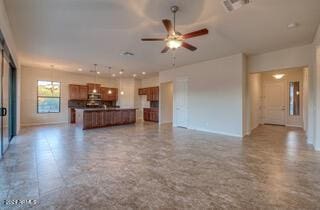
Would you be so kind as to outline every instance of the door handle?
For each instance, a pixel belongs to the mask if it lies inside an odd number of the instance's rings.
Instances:
[[[7,114],[7,108],[3,108],[5,107],[1,108],[1,116],[6,116]]]

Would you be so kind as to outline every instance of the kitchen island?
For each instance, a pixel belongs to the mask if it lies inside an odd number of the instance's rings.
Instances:
[[[76,121],[75,123],[84,130],[89,129],[105,127],[112,126],[128,124],[134,124],[136,121],[136,109],[132,108],[78,108],[80,109],[75,109],[76,113]]]

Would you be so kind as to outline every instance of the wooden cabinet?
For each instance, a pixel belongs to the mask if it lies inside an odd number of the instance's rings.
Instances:
[[[105,87],[101,87],[100,90],[101,98],[103,101],[107,101],[108,95],[108,89]]]
[[[147,95],[148,91],[148,88],[140,88],[138,91],[138,95]]]
[[[69,99],[71,100],[75,100],[79,99],[80,90],[80,86],[78,85],[74,85],[70,84],[69,87]]]
[[[145,121],[147,121],[158,122],[159,120],[159,112],[157,108],[144,108],[143,117]]]
[[[72,124],[76,123],[76,113],[75,109],[71,108],[73,109],[70,109],[70,123]]]
[[[154,90],[153,101],[159,101],[159,87],[154,87]]]
[[[88,87],[84,85],[78,85],[70,84],[69,87],[69,100],[87,100],[88,96]]]
[[[111,126],[115,125],[119,125],[135,123],[136,121],[136,110],[134,109],[125,109],[121,110],[110,110],[90,111],[82,111],[83,115],[83,122],[76,123],[81,126],[82,126],[83,129],[87,129],[103,127]]]
[[[88,83],[87,85],[88,89],[88,93],[92,93],[95,88],[97,92],[95,93],[100,93],[100,89],[101,85],[99,84]]]
[[[118,99],[118,89],[116,88],[106,88],[108,89],[107,92],[107,101],[117,101]]]
[[[138,94],[141,95],[147,95],[147,100],[150,101],[159,101],[159,87],[150,87],[146,88],[141,88],[138,90]]]
[[[118,99],[118,89],[116,88],[101,87],[100,90],[102,100],[107,101],[117,101]]]
[[[101,99],[105,101],[117,101],[118,99],[118,89],[116,88],[101,87],[101,85],[97,84],[80,85],[70,84],[69,87],[69,100],[87,100],[88,98],[88,93],[92,93],[95,88],[98,91],[96,92],[101,94]]]
[[[87,100],[88,98],[88,87],[85,85],[80,85],[79,90],[79,99],[82,100]]]

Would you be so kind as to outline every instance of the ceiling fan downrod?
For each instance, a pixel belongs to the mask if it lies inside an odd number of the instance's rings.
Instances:
[[[173,13],[173,22],[174,22],[173,26],[174,34],[176,31],[176,13],[179,9],[179,7],[175,5],[176,6],[173,6],[170,8],[172,13]]]

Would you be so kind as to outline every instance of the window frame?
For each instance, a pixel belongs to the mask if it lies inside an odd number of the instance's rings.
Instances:
[[[59,81],[42,80],[37,80],[37,114],[53,114],[60,113],[61,111],[61,82]],[[58,98],[59,100],[59,110],[56,112],[39,112],[39,98]],[[51,85],[53,85],[53,83],[59,83],[59,96],[39,96],[39,81],[42,82],[51,82]]]
[[[289,94],[288,103],[289,101],[288,108],[288,115],[291,117],[297,117],[301,116],[301,82],[299,81],[289,81],[289,87],[288,96]],[[293,89],[293,92],[291,96],[291,84],[295,85],[294,84],[294,83],[298,83],[298,90],[299,94],[297,98],[298,100],[297,107],[298,105],[297,113],[295,113],[295,105],[294,100],[296,93]],[[291,97],[293,97],[293,104],[292,108],[293,110],[291,110]],[[290,112],[292,111],[292,113]]]

